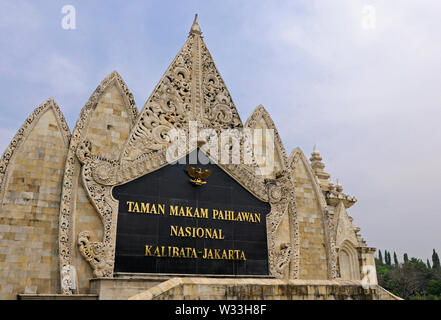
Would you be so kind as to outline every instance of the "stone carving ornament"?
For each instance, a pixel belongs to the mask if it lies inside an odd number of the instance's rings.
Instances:
[[[89,141],[84,140],[82,129],[90,111],[103,90],[99,87],[84,109],[77,125],[78,131],[71,146],[70,157],[66,166],[66,175],[72,178],[76,160],[82,163],[81,177],[90,200],[99,214],[104,226],[103,242],[90,242],[90,232],[82,230],[77,237],[77,244],[81,253],[91,266],[95,277],[109,277],[113,276],[118,204],[111,195],[111,191],[114,186],[129,182],[169,164],[167,160],[167,148],[173,142],[169,133],[172,128],[181,129],[188,135],[187,125],[190,120],[199,120],[198,127],[214,129],[217,133],[226,128],[241,128],[242,124],[229,94],[200,35],[193,26],[189,38],[164,75],[141,111],[125,145],[119,159],[106,159],[90,155],[91,146]],[[298,240],[275,247],[275,235],[282,215],[289,210],[293,227],[293,239],[298,239],[298,227],[296,229],[295,207],[293,194],[289,190],[289,176],[285,173],[268,184],[264,180],[254,159],[252,164],[226,164],[218,163],[219,167],[259,199],[271,203],[271,212],[268,216],[268,237],[270,255],[269,259],[271,273],[278,277],[283,277],[290,262],[294,262],[292,276],[296,277],[298,266]],[[72,179],[65,179],[63,198],[66,204],[61,210],[60,219],[60,258],[62,265],[70,265],[69,227],[71,187]],[[194,150],[186,146],[181,156]],[[242,138],[240,147],[245,147],[246,141]],[[202,144],[201,149],[208,153]],[[72,293],[68,289],[63,293]]]
[[[269,202],[271,206],[271,211],[267,218],[268,251],[271,273],[278,278],[284,278],[286,271],[291,263],[291,270],[288,277],[294,279],[298,279],[299,255],[299,236],[297,220],[295,208],[295,200],[292,191],[290,178],[288,171],[283,171],[274,179],[265,179],[268,191]],[[290,230],[291,228],[290,242],[281,243],[279,247],[275,246],[278,242],[277,235],[277,231],[285,214],[289,214]]]

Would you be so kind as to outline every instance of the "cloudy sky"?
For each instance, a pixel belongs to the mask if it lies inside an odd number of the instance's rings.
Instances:
[[[199,13],[199,20],[205,40],[230,91],[243,122],[258,104],[263,104],[272,116],[289,154],[298,145],[308,156],[316,143],[332,179],[339,178],[345,191],[359,200],[349,211],[369,245],[398,252],[401,261],[403,252],[425,259],[431,256],[433,247],[441,252],[441,209],[437,200],[441,195],[441,78],[441,2],[437,0],[370,0],[224,1],[147,1],[143,0],[113,1],[46,0],[42,1],[0,0],[0,153],[6,148],[15,133],[34,108],[50,96],[55,98],[72,130],[82,107],[101,80],[114,69],[119,72],[134,95],[138,108],[142,107],[159,79],[185,41],[195,13]],[[76,8],[76,30],[62,29],[62,7],[71,4]]]

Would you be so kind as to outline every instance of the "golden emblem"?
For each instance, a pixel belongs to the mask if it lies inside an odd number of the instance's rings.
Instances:
[[[203,179],[207,179],[211,174],[212,171],[208,169],[204,170],[203,172],[201,168],[200,167],[197,171],[196,168],[188,166],[187,169],[188,174],[192,179],[189,181],[195,185],[199,186],[203,185],[207,183],[206,181],[203,181]]]

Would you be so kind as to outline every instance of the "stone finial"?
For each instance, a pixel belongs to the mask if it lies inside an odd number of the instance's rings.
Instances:
[[[343,188],[339,181],[339,179],[337,179],[336,184],[336,190],[339,194],[340,193],[343,191]]]
[[[194,19],[193,24],[189,33],[189,35],[194,34],[201,35],[202,33],[201,29],[198,23],[198,14],[195,14],[195,18]]]
[[[314,157],[314,155],[318,155],[320,158],[320,153],[318,149],[316,144],[315,143],[312,154]]]
[[[329,191],[334,191],[335,187],[332,181],[330,181],[329,184]]]
[[[318,178],[320,182],[321,185],[327,186],[329,183],[328,178],[329,180],[330,175],[323,170],[325,166],[322,161],[322,158],[318,149],[316,145],[314,145],[314,148],[310,158],[311,164],[313,171]]]

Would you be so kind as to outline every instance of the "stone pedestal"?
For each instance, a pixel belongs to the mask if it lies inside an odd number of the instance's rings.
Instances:
[[[252,277],[198,276],[139,274],[115,274],[115,278],[102,278],[92,279],[90,283],[91,293],[97,295],[99,300],[123,300],[127,299],[138,300],[262,300],[395,300],[400,299],[378,286],[373,286],[368,289],[362,287],[361,281],[349,280],[282,280],[267,276],[261,277]]]

